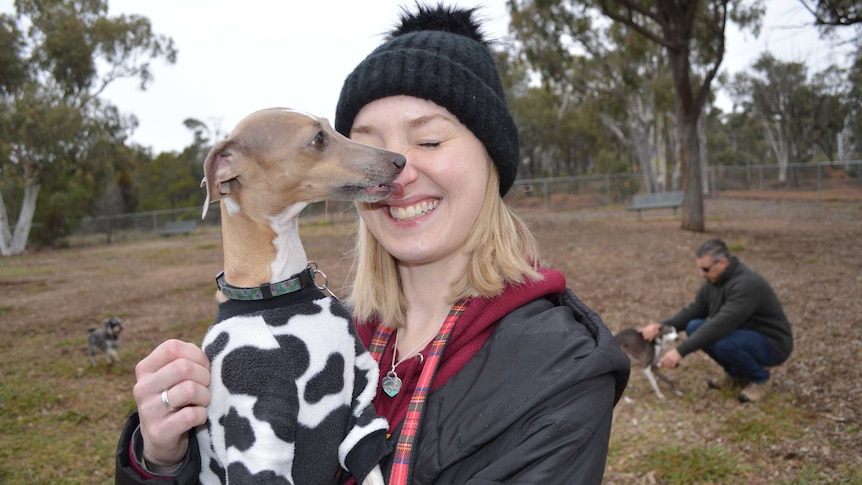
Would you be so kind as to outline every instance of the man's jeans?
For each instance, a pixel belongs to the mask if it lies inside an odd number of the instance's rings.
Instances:
[[[714,360],[723,367],[727,374],[734,378],[744,378],[753,383],[762,383],[768,381],[770,377],[770,371],[766,368],[780,364],[776,361],[770,342],[760,333],[752,330],[738,329],[723,338],[704,347],[703,350]],[[689,321],[686,327],[686,332],[689,336],[696,332],[699,327],[706,322],[702,318]]]

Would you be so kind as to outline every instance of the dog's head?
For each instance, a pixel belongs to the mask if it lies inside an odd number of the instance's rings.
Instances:
[[[659,333],[656,337],[656,343],[665,346],[677,341],[679,337],[677,330],[673,326],[667,325],[661,325]]]
[[[108,332],[115,337],[119,337],[123,330],[123,326],[121,321],[117,316],[113,316],[108,318],[103,321],[105,328]]]
[[[334,130],[326,120],[299,111],[281,108],[272,108],[253,113],[242,120],[227,138],[214,146],[204,162],[204,177],[201,185],[208,190],[202,214],[205,218],[209,203],[222,199],[230,199],[228,210],[239,209],[253,217],[267,218],[282,214],[285,209],[296,205],[296,214],[308,203],[324,200],[375,202],[388,197],[393,189],[392,183],[407,161],[402,155],[354,142]],[[244,187],[261,187],[263,190],[243,190]]]

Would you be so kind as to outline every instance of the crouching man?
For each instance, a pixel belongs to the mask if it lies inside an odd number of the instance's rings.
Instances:
[[[694,301],[666,320],[649,323],[639,329],[646,339],[654,340],[662,324],[672,325],[679,331],[685,331],[688,338],[676,348],[668,351],[660,357],[660,366],[674,369],[685,356],[699,349],[703,350],[724,369],[725,373],[722,377],[707,379],[707,385],[713,389],[741,388],[738,399],[743,402],[758,402],[766,397],[770,376],[770,368],[782,364],[794,350],[791,326],[771,285],[759,274],[734,257],[721,239],[712,239],[702,244],[695,252],[697,266],[705,281],[696,294]]]

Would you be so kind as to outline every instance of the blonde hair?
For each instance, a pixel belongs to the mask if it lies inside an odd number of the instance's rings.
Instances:
[[[499,295],[508,285],[541,280],[542,276],[537,269],[539,257],[537,242],[526,224],[503,200],[499,193],[499,179],[495,166],[491,174],[481,210],[465,247],[471,258],[459,279],[452,283],[451,304],[464,297],[493,297]],[[359,322],[378,321],[389,327],[402,327],[406,322],[407,301],[402,289],[396,261],[374,237],[360,218],[354,255],[353,269],[354,277],[347,303],[352,307],[353,315]]]

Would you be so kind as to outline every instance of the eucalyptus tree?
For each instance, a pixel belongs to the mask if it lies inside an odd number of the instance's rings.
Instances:
[[[816,25],[837,27],[862,24],[862,3],[858,0],[798,0],[802,5],[814,15]]]
[[[666,57],[672,81],[666,88],[673,96],[676,115],[678,158],[683,178],[682,185],[685,192],[682,214],[682,229],[700,232],[705,230],[701,165],[702,150],[698,132],[700,116],[710,96],[710,86],[723,60],[725,49],[725,30],[728,22],[735,22],[743,29],[751,29],[755,34],[759,34],[760,20],[765,10],[762,1],[720,0],[508,0],[514,16],[528,7],[535,11],[537,28],[532,30],[538,40],[559,39],[563,42],[547,42],[548,50],[534,49],[547,65],[557,60],[562,68],[556,71],[549,69],[546,74],[566,73],[565,65],[577,67],[577,58],[561,46],[568,38],[588,39],[581,45],[594,45],[594,53],[606,48],[607,37],[596,36],[595,26],[602,16],[640,35],[640,42],[631,40],[619,52],[627,59],[636,63],[639,54],[656,52],[643,44],[654,44]],[[641,77],[632,81],[648,93],[647,85]],[[521,37],[529,49],[532,37]],[[587,56],[591,49],[584,49],[583,56]],[[618,69],[613,76],[621,76]]]
[[[139,167],[135,174],[135,186],[147,189],[141,191],[139,197],[139,209],[147,211],[151,210],[174,209],[201,205],[204,199],[204,192],[199,185],[203,177],[203,162],[210,149],[220,137],[220,130],[216,127],[211,127],[196,118],[188,118],[182,123],[193,135],[193,141],[180,152],[162,152]]]
[[[854,109],[858,109],[858,105],[849,98],[850,87],[847,83],[847,70],[833,65],[820,72],[814,73],[809,82],[812,96],[812,111],[810,115],[810,142],[822,155],[827,161],[843,159],[839,145],[850,123],[850,116]]]
[[[828,159],[833,159],[837,152],[838,135],[844,130],[845,121],[851,106],[843,101],[845,91],[843,70],[833,66],[810,77],[806,65],[796,62],[783,62],[766,52],[753,64],[751,72],[737,74],[732,81],[730,92],[734,99],[757,117],[779,166],[779,181],[787,182],[787,164],[809,162],[818,150]]]
[[[151,80],[150,62],[158,57],[174,63],[176,51],[170,38],[153,33],[149,20],[135,15],[108,16],[108,2],[101,0],[15,0],[15,14],[0,14],[0,125],[3,135],[0,141],[0,167],[6,180],[13,175],[23,189],[19,212],[13,231],[5,202],[0,192],[0,255],[20,254],[26,248],[40,190],[45,180],[75,173],[93,161],[97,147],[109,143],[122,144],[129,131],[136,123],[133,117],[124,117],[112,106],[99,97],[105,88],[118,79],[131,78],[138,79],[143,90]]]
[[[778,164],[780,182],[786,182],[787,167],[791,157],[794,143],[799,141],[793,139],[793,128],[794,120],[798,120],[807,109],[808,98],[807,87],[807,69],[803,64],[794,62],[786,63],[777,60],[770,53],[765,53],[753,64],[751,72],[737,73],[731,84],[731,94],[739,104],[756,114]]]
[[[862,42],[856,50],[852,66],[848,71],[848,75],[847,79],[848,89],[846,96],[847,105],[850,109],[848,116],[848,121],[840,148],[844,159],[849,159],[854,155],[859,158],[862,158]]]
[[[665,50],[672,74],[679,133],[679,158],[682,169],[684,197],[682,209],[682,229],[698,232],[705,231],[703,199],[703,178],[700,161],[702,150],[698,133],[700,116],[710,96],[710,86],[717,74],[725,54],[725,33],[728,22],[736,22],[742,29],[751,28],[756,36],[759,32],[760,21],[765,10],[762,1],[746,2],[739,0],[594,0],[602,14],[633,29],[649,42],[657,44]]]
[[[660,50],[636,39],[630,30],[601,19],[590,6],[528,0],[511,0],[509,4],[513,29],[528,63],[539,73],[544,89],[556,94],[557,114],[555,122],[547,124],[558,132],[567,126],[560,122],[567,115],[593,116],[593,122],[568,126],[579,130],[563,132],[564,139],[572,139],[582,130],[597,126],[599,121],[621,142],[636,161],[636,168],[641,171],[643,186],[649,193],[664,185],[665,157],[657,141],[662,139],[664,112],[670,101],[659,86],[669,81]]]
[[[711,166],[760,165],[771,159],[771,149],[765,137],[760,119],[747,106],[742,109],[734,109],[729,113],[723,113],[719,108],[713,109],[708,119],[708,124],[707,128],[710,134],[708,140]]]

